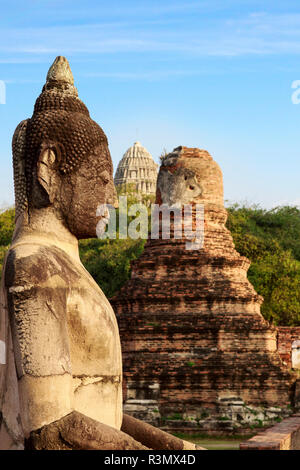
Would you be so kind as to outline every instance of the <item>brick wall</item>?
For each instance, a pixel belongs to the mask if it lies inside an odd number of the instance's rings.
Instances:
[[[292,368],[292,343],[297,340],[300,340],[300,327],[288,327],[282,326],[277,328],[277,349],[280,356],[283,361],[287,366],[287,367]]]
[[[240,443],[240,450],[300,450],[300,414],[296,414],[286,419],[280,423],[258,434],[247,441]]]
[[[221,170],[207,152],[197,149],[183,149],[178,158],[172,154],[172,165],[159,170],[175,175],[174,168],[188,170],[195,175],[203,190],[201,198],[192,202],[204,204],[204,246],[198,250],[186,250],[186,239],[169,238],[149,239],[140,258],[132,263],[131,278],[111,301],[119,322],[123,360],[125,412],[153,424],[170,428],[202,430],[236,430],[244,426],[269,425],[273,421],[291,414],[291,404],[294,399],[296,373],[292,373],[287,365],[283,365],[277,346],[277,339],[284,350],[283,333],[265,321],[260,312],[261,299],[247,278],[250,261],[237,253],[230,233],[225,227],[227,212],[223,206]],[[174,223],[172,219],[171,230],[173,234]],[[193,222],[197,222],[195,212]]]

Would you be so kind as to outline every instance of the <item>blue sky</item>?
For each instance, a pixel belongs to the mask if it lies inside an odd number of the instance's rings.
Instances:
[[[89,108],[92,118],[98,122],[107,134],[115,168],[126,149],[137,139],[150,151],[156,161],[164,148],[170,150],[180,145],[207,149],[221,166],[224,177],[225,198],[231,201],[257,203],[268,208],[284,204],[300,204],[299,184],[300,164],[300,106],[292,103],[292,82],[300,79],[300,0],[259,0],[196,0],[112,0],[108,1],[96,0],[0,0],[0,79],[6,84],[6,104],[0,104],[0,156],[1,160],[0,189],[0,205],[13,204],[13,186],[11,156],[11,137],[18,122],[31,116],[35,100],[40,92],[49,67],[57,55],[65,55],[70,62],[80,97]]]

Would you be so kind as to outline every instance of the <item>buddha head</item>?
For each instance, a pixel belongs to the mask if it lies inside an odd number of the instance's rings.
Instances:
[[[190,148],[181,146],[176,148],[162,159],[157,182],[157,202],[180,207],[184,204],[197,203],[208,205],[216,205],[223,208],[223,182],[221,169],[206,150],[195,148]]]
[[[30,225],[30,215],[49,207],[77,239],[95,237],[97,224],[100,218],[97,214],[97,206],[105,204],[116,205],[116,193],[113,181],[113,167],[106,136],[100,126],[90,118],[88,109],[78,97],[69,63],[64,57],[58,56],[50,68],[42,92],[36,101],[33,114],[30,119],[21,122],[15,131],[12,144],[14,173],[16,212],[16,220],[22,215],[27,217]]]

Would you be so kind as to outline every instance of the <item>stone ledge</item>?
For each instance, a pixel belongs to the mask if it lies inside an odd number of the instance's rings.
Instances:
[[[240,444],[240,450],[300,450],[300,414],[298,413],[284,420],[280,423],[258,434],[247,441],[245,441]]]
[[[134,439],[134,443],[136,441],[154,450],[206,450],[206,449],[196,445],[196,444],[183,440],[160,429],[156,428],[129,415],[123,414],[123,420],[121,428],[122,432]]]

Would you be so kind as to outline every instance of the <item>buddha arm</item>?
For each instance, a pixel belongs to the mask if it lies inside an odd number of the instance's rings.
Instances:
[[[45,426],[38,430],[31,432],[29,437],[25,442],[25,449],[32,450],[147,450],[147,448],[129,435],[110,426],[99,422],[76,411],[74,411],[57,421]]]
[[[59,419],[72,411],[72,381],[69,350],[66,310],[66,287],[61,278],[55,273],[49,273],[42,264],[42,259],[34,255],[18,259],[18,252],[11,250],[8,256],[5,273],[5,285],[7,296],[8,312],[10,321],[17,377],[21,419],[25,436],[33,429],[38,429],[43,425]]]

